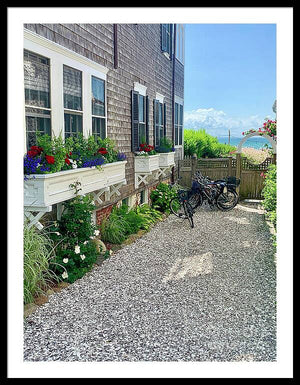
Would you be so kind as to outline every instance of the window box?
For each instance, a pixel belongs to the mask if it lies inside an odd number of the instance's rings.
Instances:
[[[135,172],[138,173],[151,173],[154,171],[159,169],[159,155],[151,155],[149,156],[136,156],[135,159]]]
[[[173,152],[164,153],[160,153],[159,156],[159,167],[168,167],[174,165],[175,163],[174,156],[175,158],[175,152],[171,151]]]
[[[89,193],[124,182],[125,180],[125,166],[128,161],[120,161],[118,162],[104,164],[99,171],[96,167],[86,168],[81,168],[48,174],[37,174],[30,176],[30,179],[24,181],[24,206],[31,209],[38,208],[37,209],[46,207],[74,198],[75,194],[75,189],[71,185],[79,181],[78,187],[80,195]]]

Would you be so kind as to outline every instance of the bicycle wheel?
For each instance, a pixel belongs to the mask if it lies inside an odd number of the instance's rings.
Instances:
[[[175,198],[172,198],[169,205],[171,213],[172,213],[178,217],[183,218],[181,219],[186,219],[187,217],[183,206],[179,200],[178,197],[173,197]]]
[[[186,201],[183,202],[183,207],[188,220],[189,220],[189,225],[190,223],[191,228],[194,228],[193,215],[193,209],[190,204]]]
[[[194,193],[189,197],[188,202],[194,210],[198,207],[202,205],[203,201],[202,195],[198,192],[196,193]]]
[[[238,201],[238,195],[235,190],[229,189],[227,189],[227,191],[222,193],[218,196],[216,200],[216,204],[219,209],[223,211],[227,211],[233,209],[236,205]]]

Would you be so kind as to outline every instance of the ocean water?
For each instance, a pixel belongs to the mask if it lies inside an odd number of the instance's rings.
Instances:
[[[243,147],[249,147],[257,149],[259,149],[263,148],[265,144],[271,145],[270,144],[265,138],[257,136],[258,137],[253,137],[246,140],[246,142],[244,142]],[[230,137],[230,145],[234,146],[238,146],[238,145],[243,138],[244,137]],[[229,144],[228,143],[228,136],[224,137],[217,137],[218,141],[221,143]]]

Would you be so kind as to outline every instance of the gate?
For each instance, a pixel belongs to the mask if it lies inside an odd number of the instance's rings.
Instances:
[[[203,175],[215,180],[216,179],[221,179],[230,176],[236,176],[240,178],[241,182],[239,189],[239,194],[242,199],[263,199],[261,194],[264,184],[264,178],[261,174],[266,172],[270,164],[275,162],[275,158],[266,158],[265,161],[260,164],[253,164],[246,159],[239,156],[235,159],[231,157],[223,158],[202,158],[198,159],[195,157],[186,158],[178,161],[178,183],[186,187],[191,187],[192,177],[198,169]]]

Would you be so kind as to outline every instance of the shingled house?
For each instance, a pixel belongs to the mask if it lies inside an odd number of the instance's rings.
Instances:
[[[148,201],[151,190],[162,180],[174,179],[175,175],[176,160],[183,157],[183,114],[184,92],[184,25],[178,24],[24,24],[24,63],[25,109],[24,122],[26,133],[24,147],[24,153],[35,141],[36,131],[66,138],[81,131],[85,137],[91,134],[110,138],[114,140],[120,152],[124,152],[127,157],[125,173],[125,183],[115,186],[114,194],[97,194],[95,219],[98,223],[102,216],[110,211],[113,204],[123,202],[132,205]],[[149,178],[136,170],[134,152],[138,149],[142,135],[146,137],[149,144],[157,145],[163,135],[173,140],[175,150],[175,166],[152,172]],[[94,108],[93,98],[97,98],[97,108]],[[39,103],[35,104],[35,94],[38,94]],[[63,98],[63,94],[68,94],[70,99]]]

